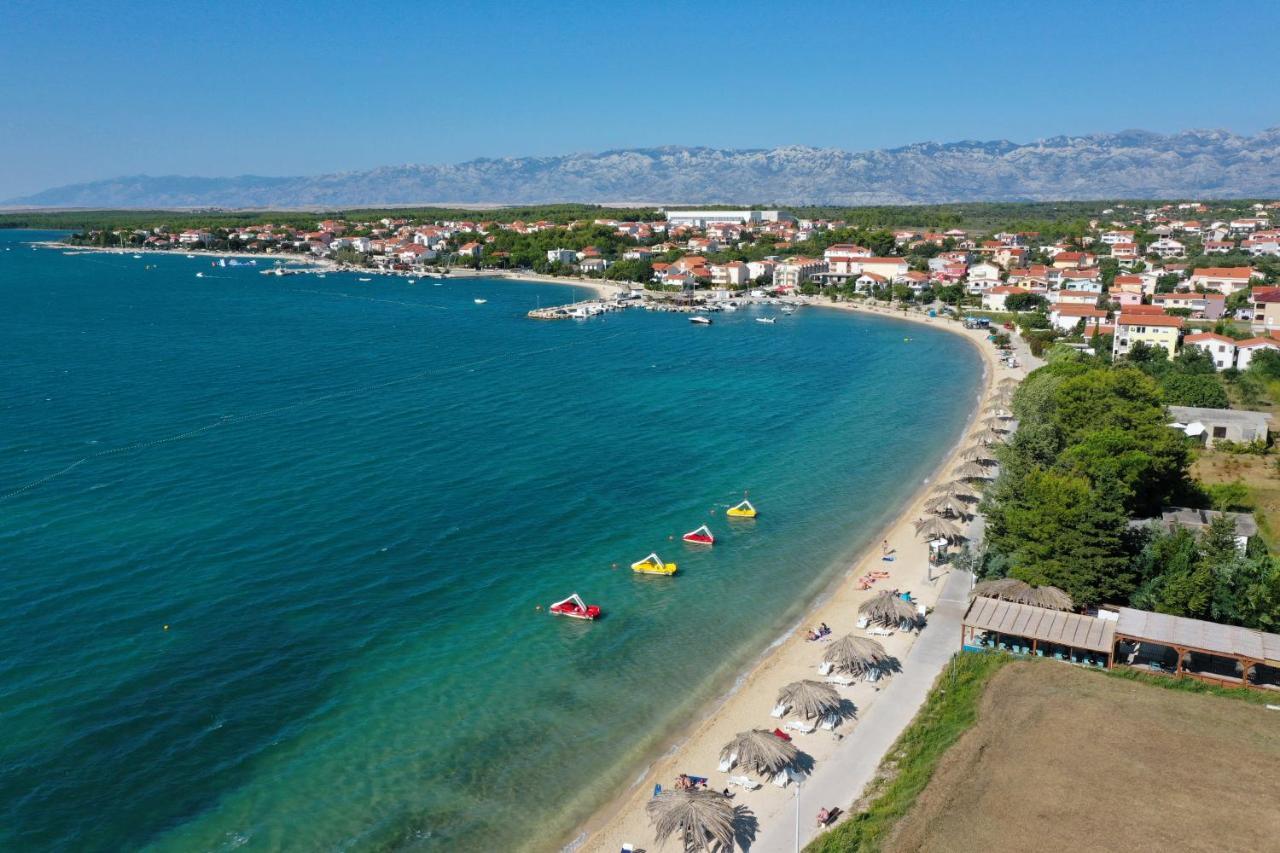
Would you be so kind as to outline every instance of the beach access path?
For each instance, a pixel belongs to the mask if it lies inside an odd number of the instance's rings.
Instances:
[[[851,734],[842,740],[832,755],[818,765],[806,781],[792,790],[798,800],[792,813],[798,814],[800,847],[818,835],[815,817],[819,809],[837,807],[847,811],[874,777],[882,760],[897,739],[914,718],[938,676],[957,650],[959,633],[973,578],[968,572],[953,571],[947,576],[935,608],[903,664],[903,671],[892,679]],[[761,832],[749,849],[753,853],[788,853],[796,849],[796,821],[775,820],[761,822]]]

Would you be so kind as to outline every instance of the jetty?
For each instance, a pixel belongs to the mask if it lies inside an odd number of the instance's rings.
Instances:
[[[617,300],[594,299],[554,306],[536,308],[528,312],[527,316],[532,319],[547,320],[574,319],[584,319],[609,312],[624,310],[631,305],[625,301]]]

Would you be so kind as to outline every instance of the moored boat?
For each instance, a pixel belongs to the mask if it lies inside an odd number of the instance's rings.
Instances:
[[[704,316],[697,315],[690,317],[690,322],[699,325],[711,325],[713,321],[709,318]]]
[[[776,319],[771,317],[759,317],[755,319],[757,323],[768,324],[772,324],[776,323]]]
[[[749,501],[744,499],[743,501],[727,510],[726,515],[730,517],[739,518],[755,518],[758,514],[756,509]]]
[[[665,563],[656,553],[652,553],[647,557],[630,565],[634,572],[647,574],[674,575],[677,570],[677,563]]]
[[[487,299],[481,298],[474,298],[474,303],[478,305],[482,305],[487,303]]]
[[[601,615],[601,608],[596,605],[586,605],[578,594],[574,593],[566,599],[553,603],[549,607],[549,612],[555,615],[562,615],[577,619],[594,620]]]
[[[714,545],[715,537],[705,523],[698,528],[683,535],[683,541],[694,544]]]

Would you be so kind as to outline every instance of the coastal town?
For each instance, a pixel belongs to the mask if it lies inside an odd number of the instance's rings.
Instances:
[[[1280,401],[1280,201],[1077,204],[1070,219],[1037,221],[1015,213],[978,225],[896,227],[779,208],[659,209],[530,218],[495,209],[488,217],[332,215],[307,224],[85,229],[57,245],[66,254],[95,251],[248,258],[264,276],[345,273],[360,284],[411,285],[424,278],[508,278],[596,286],[597,299],[529,309],[531,319],[582,320],[630,306],[682,312],[707,325],[722,311],[749,311],[825,307],[923,324],[964,336],[983,357],[983,390],[963,439],[823,601],[738,682],[731,697],[680,732],[680,739],[571,837],[563,851],[611,851],[662,838],[663,809],[703,800],[726,816],[701,836],[725,849],[789,850],[802,839],[818,851],[856,849],[866,815],[876,815],[900,767],[933,761],[904,746],[927,736],[933,707],[956,714],[942,681],[945,671],[985,683],[1006,661],[1043,662],[1032,678],[1070,680],[1073,713],[1092,713],[1104,700],[1089,700],[1089,671],[1266,699],[1280,686],[1280,572],[1273,557],[1280,522],[1280,491],[1273,482],[1272,420]],[[550,606],[549,612],[594,622],[623,605],[573,596]],[[654,553],[645,572],[679,578],[682,573]],[[683,540],[721,549],[705,524]],[[1105,756],[1094,756],[1093,766],[1111,772]]]

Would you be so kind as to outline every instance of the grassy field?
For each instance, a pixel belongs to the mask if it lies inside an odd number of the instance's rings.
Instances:
[[[1247,490],[1250,507],[1259,523],[1263,538],[1273,554],[1280,549],[1280,476],[1275,455],[1232,454],[1219,451],[1207,450],[1199,453],[1192,467],[1192,476],[1206,486],[1219,484],[1242,483]]]
[[[1244,701],[1106,675],[1034,659],[994,668],[979,696],[975,720],[934,765],[931,776],[896,822],[842,845],[811,848],[826,851],[878,850],[893,851],[1154,850],[1253,851],[1278,848],[1280,812],[1275,803],[1280,784],[1280,713],[1266,710],[1259,699]]]

